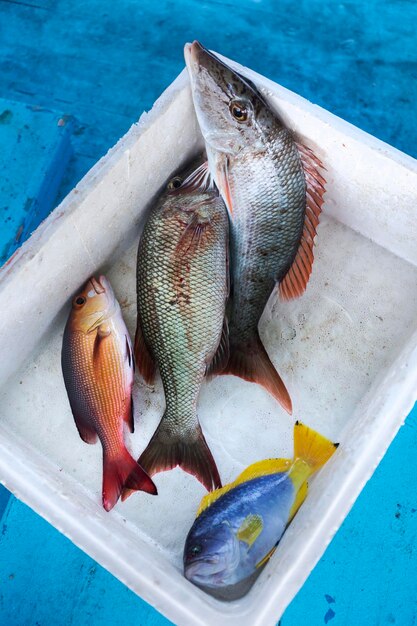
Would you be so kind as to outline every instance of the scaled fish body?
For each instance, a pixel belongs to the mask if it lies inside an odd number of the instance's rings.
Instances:
[[[184,552],[184,569],[187,579],[199,586],[213,590],[219,590],[226,587],[233,588],[252,576],[268,561],[287,526],[294,516],[307,495],[307,479],[325,464],[334,452],[337,446],[311,429],[297,422],[294,429],[294,459],[272,459],[256,463],[247,468],[234,482],[204,497],[202,501],[195,521],[187,537]]]
[[[98,278],[91,278],[73,300],[72,309],[64,333],[62,351],[62,366],[65,384],[73,415],[81,438],[87,443],[95,443],[98,436],[103,448],[103,483],[102,496],[104,509],[109,510],[116,504],[124,485],[134,490],[143,490],[156,495],[155,486],[147,474],[135,461],[125,447],[123,435],[123,422],[127,422],[133,433],[133,409],[131,396],[134,372],[134,366],[130,338],[122,316],[121,311],[110,284],[103,275]]]
[[[138,368],[147,382],[153,382],[156,365],[160,371],[166,399],[166,409],[159,426],[139,461],[151,475],[178,466],[197,477],[208,490],[221,486],[219,474],[198,422],[196,407],[201,384],[211,366],[219,369],[228,357],[226,337],[222,333],[228,289],[227,257],[228,239],[228,223],[227,212],[218,193],[207,187],[207,166],[198,167],[194,164],[179,176],[174,177],[151,211],[140,241],[138,253],[137,280],[138,323],[135,347]]]
[[[288,412],[292,411],[291,400],[284,384],[271,362],[259,338],[258,323],[270,295],[278,280],[281,296],[286,299],[298,296],[304,291],[310,275],[313,259],[313,240],[322,202],[323,180],[318,171],[319,163],[309,149],[296,144],[290,132],[281,122],[252,82],[239,75],[198,43],[185,46],[185,56],[190,76],[194,103],[199,123],[206,145],[210,169],[230,213],[230,245],[232,293],[231,311],[229,315],[230,349],[230,361],[223,373],[231,373],[261,384],[277,399]]]

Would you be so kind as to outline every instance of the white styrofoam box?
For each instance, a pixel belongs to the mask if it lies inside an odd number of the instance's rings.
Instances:
[[[260,326],[261,335],[293,398],[294,414],[291,419],[263,389],[230,376],[220,377],[202,387],[198,413],[224,482],[234,478],[242,468],[259,459],[291,454],[293,422],[298,418],[341,444],[336,454],[312,482],[310,493],[266,568],[245,598],[228,603],[215,599],[192,585],[182,575],[182,547],[204,489],[194,478],[178,469],[154,477],[160,494],[156,499],[139,492],[107,514],[101,507],[101,448],[82,443],[72,420],[59,365],[63,328],[71,295],[93,272],[105,272],[112,282],[132,335],[135,327],[135,255],[146,208],[170,173],[203,146],[195,117],[186,72],[182,73],[152,108],[86,176],[0,272],[0,478],[5,485],[127,585],[178,625],[274,625],[315,565],[389,445],[417,396],[417,229],[416,210],[417,162],[268,80],[244,68],[238,68],[258,85],[286,122],[324,160],[328,184],[322,221],[318,231],[315,266],[306,294],[294,302],[282,303],[272,296]],[[136,432],[128,441],[133,454],[140,455],[162,415],[164,402],[160,381],[151,389],[137,379],[134,392]]]

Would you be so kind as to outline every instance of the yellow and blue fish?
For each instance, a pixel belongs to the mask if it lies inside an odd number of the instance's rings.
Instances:
[[[271,459],[258,462],[250,466],[231,483],[210,493],[202,499],[195,521],[187,537],[184,552],[184,572],[187,579],[199,586],[214,590],[236,585],[253,575],[269,560],[284,532],[306,497],[309,477],[320,469],[335,451],[338,446],[303,424],[296,422],[294,429],[294,459]]]

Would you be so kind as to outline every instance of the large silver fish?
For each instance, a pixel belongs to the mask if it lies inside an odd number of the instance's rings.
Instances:
[[[288,299],[301,295],[305,289],[311,272],[313,260],[313,242],[323,199],[324,181],[320,173],[320,163],[309,149],[297,143],[253,83],[240,75],[195,41],[185,46],[185,57],[190,76],[193,99],[198,120],[206,145],[210,171],[225,201],[231,218],[230,239],[231,274],[231,310],[229,316],[230,361],[224,371],[261,384],[277,399],[289,413],[292,409],[291,399],[284,384],[270,360],[259,338],[258,323],[269,297],[278,281],[281,298]]]
[[[151,210],[139,243],[137,273],[137,292],[138,318],[135,351],[138,368],[147,382],[153,382],[156,366],[159,367],[166,398],[166,409],[159,426],[139,462],[151,475],[178,466],[197,477],[209,491],[221,484],[215,462],[207,445],[197,418],[197,400],[204,377],[212,368],[218,370],[228,361],[227,331],[224,327],[225,306],[228,295],[228,216],[223,202],[216,189],[209,188],[207,166],[203,165],[196,170],[195,162],[169,181],[167,188]]]

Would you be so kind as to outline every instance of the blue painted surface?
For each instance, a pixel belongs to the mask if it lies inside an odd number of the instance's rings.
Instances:
[[[0,264],[5,261],[30,234],[55,206],[58,190],[71,155],[70,137],[73,125],[71,118],[38,106],[8,100],[0,99],[0,170],[2,174],[0,181],[0,221],[2,228],[0,247]]]
[[[195,38],[279,82],[417,158],[417,49],[416,40],[417,4],[408,0],[377,1],[289,0],[242,0],[238,3],[190,0],[152,2],[148,0],[91,1],[37,0],[33,2],[0,2],[0,96],[73,114],[79,121],[73,140],[74,155],[60,191],[61,198],[152,102],[183,67],[182,43]],[[416,408],[316,569],[280,621],[283,626],[315,626],[321,624],[367,626],[390,624],[409,626],[417,622],[416,579],[417,488]],[[0,539],[0,623],[53,625],[118,624],[121,615],[126,626],[141,624],[162,625],[167,622],[19,502],[12,498],[5,514],[7,521]]]

